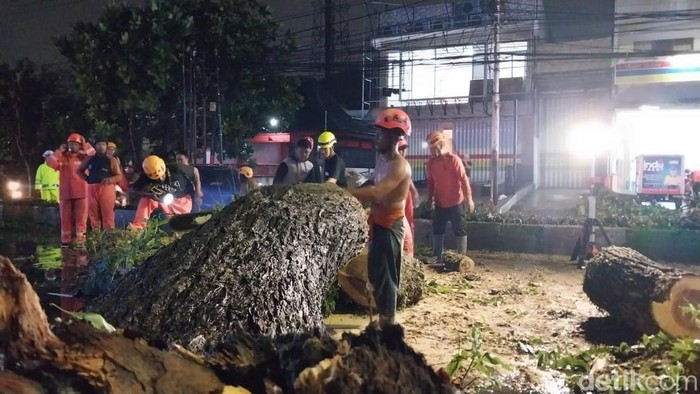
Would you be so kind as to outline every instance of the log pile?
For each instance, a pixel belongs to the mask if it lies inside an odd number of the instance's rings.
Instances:
[[[322,303],[342,264],[360,253],[368,238],[367,218],[360,203],[346,191],[334,185],[324,184],[303,184],[293,186],[263,187],[232,203],[201,226],[156,253],[121,279],[113,291],[91,303],[89,309],[101,314],[114,325],[156,334],[168,341],[176,341],[193,351],[199,351],[209,341],[219,341],[238,324],[252,334],[274,335],[311,329],[322,326]]]
[[[167,344],[128,330],[115,333],[100,331],[84,323],[72,321],[58,324],[52,330],[40,305],[38,297],[24,276],[7,258],[0,256],[0,393],[15,393],[75,392],[82,393],[288,393],[344,393],[367,392],[402,393],[450,393],[455,391],[444,373],[438,374],[427,365],[422,355],[416,353],[405,343],[401,326],[394,326],[381,330],[371,326],[360,336],[347,334],[340,342],[318,332],[288,334],[275,337],[252,335],[241,327],[234,329],[224,342],[213,345],[203,358],[175,345],[175,351],[167,350]]]
[[[700,329],[689,316],[683,313],[682,308],[692,304],[698,309],[700,302],[700,277],[695,274],[659,264],[632,249],[624,247],[608,247],[592,258],[587,265],[583,285],[583,290],[595,305],[608,312],[611,317],[642,333],[654,334],[661,330],[674,337],[683,337],[700,338]]]

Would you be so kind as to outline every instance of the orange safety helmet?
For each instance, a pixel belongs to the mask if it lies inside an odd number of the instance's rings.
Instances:
[[[445,141],[445,139],[444,135],[442,131],[436,130],[437,131],[433,131],[427,136],[426,140],[430,147],[434,147],[437,143]]]
[[[253,170],[251,167],[245,166],[243,168],[242,166],[239,170],[240,175],[243,175],[244,177],[249,179],[253,177]]]
[[[400,129],[406,136],[410,136],[411,132],[411,123],[410,118],[403,110],[396,108],[388,108],[381,112],[377,117],[374,125],[386,129]]]
[[[143,160],[142,167],[144,172],[147,177],[153,180],[159,180],[165,176],[166,171],[166,167],[165,163],[163,159],[155,155],[150,155]]]
[[[67,142],[74,142],[82,145],[83,143],[84,145],[84,138],[79,134],[75,132],[72,132],[68,137]]]
[[[107,149],[115,149],[115,150],[117,149],[117,145],[113,142],[107,142]]]

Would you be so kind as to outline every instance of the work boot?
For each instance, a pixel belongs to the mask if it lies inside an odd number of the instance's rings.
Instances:
[[[467,251],[467,235],[463,236],[456,237],[457,247],[459,253],[463,255],[466,255]]]
[[[442,235],[437,235],[433,234],[433,253],[436,258],[438,263],[440,262],[442,257],[444,244],[444,234]]]

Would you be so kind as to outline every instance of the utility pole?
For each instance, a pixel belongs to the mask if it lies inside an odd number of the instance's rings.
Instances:
[[[325,77],[329,78],[332,72],[332,68],[334,57],[334,39],[335,35],[334,24],[334,7],[333,0],[325,0],[324,14],[325,16]]]
[[[499,155],[500,133],[500,112],[501,104],[499,92],[500,87],[499,80],[500,76],[499,53],[500,6],[500,0],[492,0],[494,3],[494,40],[493,83],[492,104],[493,108],[492,117],[492,131],[491,140],[492,144],[491,155],[491,205],[492,211],[495,211],[499,196],[498,189],[498,169]]]

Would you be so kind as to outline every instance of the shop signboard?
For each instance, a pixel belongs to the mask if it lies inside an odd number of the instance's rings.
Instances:
[[[680,155],[643,155],[636,158],[637,172],[636,193],[644,195],[659,195],[676,196],[683,195],[685,187],[684,168],[684,156]]]

